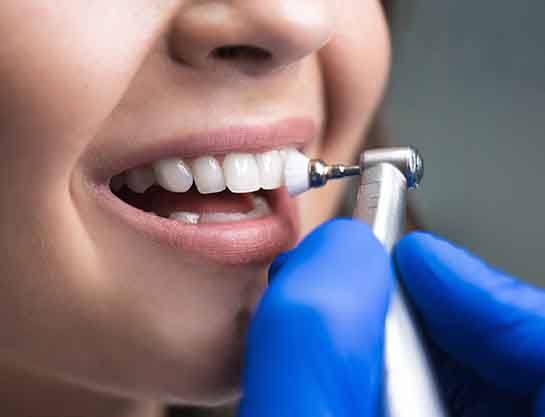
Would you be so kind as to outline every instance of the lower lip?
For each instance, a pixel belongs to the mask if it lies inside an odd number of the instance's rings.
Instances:
[[[269,192],[268,199],[271,209],[271,214],[259,219],[252,219],[228,223],[185,224],[138,209],[117,198],[111,191],[107,184],[90,184],[91,191],[97,198],[98,204],[116,216],[124,223],[144,236],[194,259],[201,259],[205,262],[233,265],[270,262],[279,253],[290,248],[297,241],[298,225],[295,201],[289,197],[284,187]]]

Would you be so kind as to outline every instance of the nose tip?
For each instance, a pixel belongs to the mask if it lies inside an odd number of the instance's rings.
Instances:
[[[322,0],[264,0],[214,1],[210,0],[195,3],[179,10],[174,20],[170,42],[170,49],[177,60],[195,68],[204,69],[212,68],[216,71],[220,68],[234,67],[244,73],[266,72],[287,66],[315,52],[326,43],[331,36],[334,26],[333,2]]]

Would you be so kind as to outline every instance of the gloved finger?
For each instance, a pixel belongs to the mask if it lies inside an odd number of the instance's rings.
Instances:
[[[545,383],[544,385],[541,389],[536,402],[535,412],[535,416],[540,417],[545,417]]]
[[[545,380],[545,292],[506,275],[490,267],[464,250],[429,234],[416,232],[402,239],[395,249],[394,255],[402,280],[425,323],[431,337],[441,348],[465,365],[470,366],[477,374],[501,387],[523,393],[537,391]]]
[[[238,414],[245,417],[290,416],[374,416],[380,403],[383,366],[384,323],[392,277],[392,264],[384,249],[374,237],[368,226],[361,222],[349,220],[333,220],[320,226],[302,241],[275,271],[269,287],[261,299],[249,328],[243,382],[243,395]]]
[[[284,264],[289,258],[290,256],[294,251],[295,250],[290,250],[280,254],[276,257],[272,263],[269,268],[268,275],[268,281],[270,285],[270,283],[278,271]]]

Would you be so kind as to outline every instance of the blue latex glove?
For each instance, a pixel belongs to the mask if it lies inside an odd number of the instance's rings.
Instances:
[[[243,377],[243,395],[239,410],[239,417],[374,417],[379,415],[380,401],[382,391],[384,322],[392,280],[392,261],[366,224],[353,220],[335,220],[324,224],[307,236],[301,244],[275,261],[269,272],[270,284],[259,304],[250,326],[247,341],[247,353]]]
[[[545,291],[532,287],[491,268],[463,250],[440,239],[424,233],[412,233],[399,242],[394,253],[400,276],[425,326],[426,331],[435,346],[432,351],[441,384],[454,417],[499,417],[503,416],[516,417],[545,416]]]

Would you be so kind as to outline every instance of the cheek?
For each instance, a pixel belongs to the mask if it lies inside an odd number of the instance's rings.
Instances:
[[[354,162],[363,145],[365,134],[381,101],[389,69],[390,59],[390,42],[388,30],[380,3],[375,0],[351,0],[343,3],[343,8],[339,9],[335,34],[328,44],[320,52],[320,64],[324,86],[324,98],[327,110],[327,127],[322,145],[313,148],[309,154],[332,163],[337,162]],[[346,188],[346,180],[329,183],[325,188],[315,190],[298,197],[299,208],[302,215],[302,230],[305,234],[319,223],[334,215],[342,195]]]
[[[381,100],[389,68],[390,58],[390,43],[388,30],[380,3],[375,0],[347,1],[338,16],[336,33],[331,41],[321,52],[325,77],[330,121],[335,125],[330,128],[336,130],[336,136],[345,139],[346,135],[352,137],[350,150],[354,150],[354,142],[361,140],[361,135],[371,120]]]
[[[33,0],[9,0],[0,7],[0,104],[2,108],[0,135],[4,154],[10,160],[33,165],[40,175],[34,175],[34,179],[51,175],[51,171],[67,173],[66,166],[77,156],[122,94],[152,40],[151,36],[162,22],[162,16],[158,8],[143,0],[94,1],[90,2],[63,0],[48,2]],[[48,161],[48,167],[40,167],[40,161]],[[24,175],[25,170],[14,169],[9,172],[18,171]]]
[[[96,130],[125,89],[141,58],[138,54],[152,40],[146,38],[160,19],[151,9],[147,15],[142,5],[148,2],[137,0],[98,0],[93,2],[64,0],[49,2],[34,0],[2,0],[0,7],[0,131],[0,144],[2,148],[2,174],[0,178],[0,218],[9,220],[2,229],[0,243],[10,250],[13,255],[8,257],[12,270],[6,264],[3,276],[17,276],[23,274],[38,276],[57,269],[77,270],[65,254],[73,252],[71,245],[78,241],[79,253],[92,254],[82,238],[85,232],[78,224],[68,192],[69,177],[80,152],[92,139]]]
[[[61,240],[48,254],[71,252],[70,242],[78,242],[79,252],[90,253],[82,238],[85,234],[78,222],[68,193],[70,176],[80,154],[91,141],[104,120],[123,94],[153,39],[150,34],[156,33],[164,18],[159,9],[146,0],[99,0],[91,2],[64,0],[49,2],[34,0],[2,0],[0,7],[0,117],[0,144],[2,148],[2,173],[0,177],[0,218],[11,220],[3,229],[1,244],[18,249],[14,253],[28,256],[33,244],[41,245],[34,236],[48,236]],[[33,265],[45,264],[49,269],[54,262],[30,255],[29,263],[19,262],[28,269]],[[46,250],[43,243],[34,253]]]

